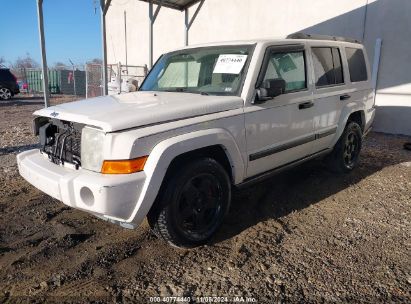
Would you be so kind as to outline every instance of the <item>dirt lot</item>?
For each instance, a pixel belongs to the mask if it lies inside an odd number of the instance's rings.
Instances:
[[[155,238],[146,224],[134,231],[122,229],[85,213],[67,207],[30,186],[18,174],[15,159],[16,152],[32,147],[36,142],[30,131],[31,113],[42,106],[42,101],[34,99],[0,104],[0,302],[81,302],[125,302],[148,303],[151,296],[227,296],[229,301],[234,296],[252,297],[259,303],[286,302],[385,302],[411,302],[411,253],[410,249],[411,221],[411,152],[403,149],[402,144],[411,138],[371,133],[367,139],[359,168],[349,175],[339,176],[333,174],[316,161],[271,179],[262,184],[235,193],[231,211],[217,237],[207,246],[191,250],[180,250],[171,248]]]

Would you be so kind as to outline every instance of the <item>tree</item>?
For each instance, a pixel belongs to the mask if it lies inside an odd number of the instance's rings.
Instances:
[[[87,62],[89,64],[101,64],[104,62],[99,58],[95,58]]]
[[[58,61],[56,62],[55,62],[53,67],[55,67],[53,68],[59,70],[63,69],[67,69],[66,68],[67,65],[65,63]]]
[[[13,70],[16,70],[24,68],[38,68],[40,65],[33,59],[29,53],[26,53],[25,57],[18,57],[14,63],[11,66]]]

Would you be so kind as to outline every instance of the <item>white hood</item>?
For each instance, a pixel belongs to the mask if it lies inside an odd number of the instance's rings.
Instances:
[[[34,115],[49,117],[69,121],[76,122],[98,127],[107,132],[111,132],[129,128],[198,116],[239,108],[243,106],[243,101],[240,97],[234,96],[207,96],[189,93],[161,92],[135,92],[126,94],[106,96],[72,102],[54,106],[36,111]]]

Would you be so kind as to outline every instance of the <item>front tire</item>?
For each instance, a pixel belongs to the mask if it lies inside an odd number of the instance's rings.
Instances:
[[[205,158],[193,161],[178,171],[173,172],[167,179],[155,204],[150,211],[148,215],[148,221],[155,234],[172,245],[177,247],[190,248],[205,244],[215,233],[221,225],[223,219],[229,208],[231,197],[231,185],[230,180],[226,171],[218,162],[210,158]]]
[[[352,171],[356,166],[358,164],[360,152],[362,147],[362,130],[358,123],[351,121],[349,121],[346,126],[342,135],[335,146],[331,154],[328,159],[328,162],[331,169],[339,173],[347,173]]]

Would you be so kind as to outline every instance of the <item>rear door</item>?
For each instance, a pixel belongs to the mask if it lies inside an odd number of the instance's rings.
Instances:
[[[350,82],[349,86],[351,87],[350,102],[354,102],[359,105],[366,109],[365,113],[366,117],[365,118],[368,123],[373,115],[374,97],[370,79],[369,74],[369,67],[366,60],[365,55],[364,49],[360,46],[351,45],[345,47],[345,55],[347,63],[347,71],[349,71],[348,80]],[[366,131],[369,127],[369,125],[365,125],[363,131]]]
[[[313,120],[316,139],[313,149],[313,154],[331,147],[334,141],[337,131],[342,110],[346,103],[348,103],[351,97],[347,83],[345,68],[347,67],[343,64],[342,50],[339,45],[313,44],[310,49],[314,74],[313,76],[315,85],[313,93],[313,98],[315,113]]]
[[[245,118],[248,160],[247,178],[300,159],[311,153],[314,136],[313,124],[314,110],[312,100],[310,81],[307,76],[307,56],[304,43],[300,45],[272,46],[267,49],[256,87],[264,80],[280,78],[286,81],[286,91],[281,95],[262,103],[255,103],[245,108]]]

